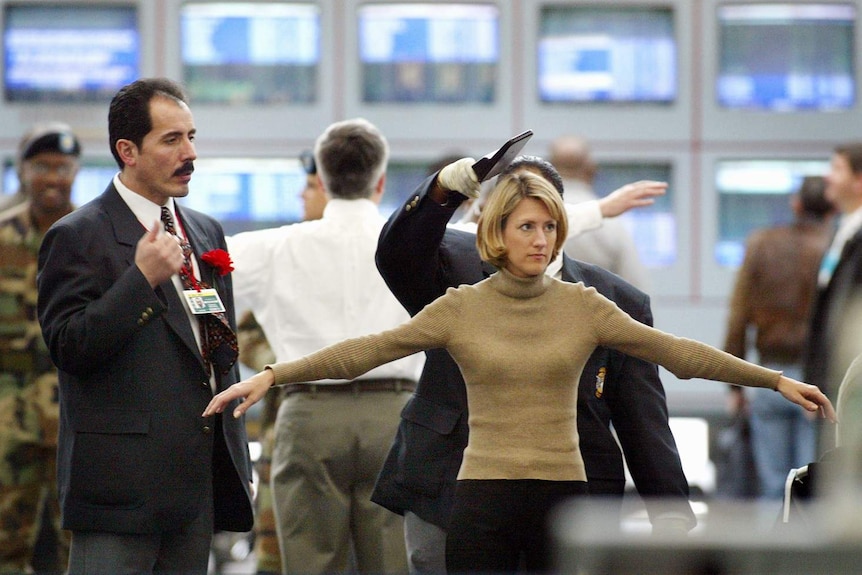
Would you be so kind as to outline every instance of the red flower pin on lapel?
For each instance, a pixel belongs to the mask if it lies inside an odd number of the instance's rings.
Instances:
[[[225,250],[219,249],[215,249],[204,253],[200,256],[203,261],[211,266],[216,270],[218,274],[222,276],[226,275],[234,270],[232,262],[229,255]]]

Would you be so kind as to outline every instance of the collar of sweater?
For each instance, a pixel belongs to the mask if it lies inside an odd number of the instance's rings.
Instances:
[[[536,297],[544,293],[554,280],[545,274],[524,278],[516,276],[504,269],[501,269],[489,278],[491,286],[497,291],[503,295],[518,299],[524,299]]]

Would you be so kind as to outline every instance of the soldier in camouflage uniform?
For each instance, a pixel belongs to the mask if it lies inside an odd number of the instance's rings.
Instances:
[[[34,563],[34,550],[46,505],[54,525],[44,527],[55,530],[61,548],[56,552],[59,563],[54,570],[64,570],[68,553],[68,534],[61,533],[55,470],[59,413],[57,375],[46,348],[36,316],[36,276],[38,251],[45,231],[58,219],[72,211],[71,188],[78,170],[79,141],[66,124],[53,123],[36,126],[24,136],[19,146],[16,167],[23,201],[5,209],[0,215],[0,573],[29,571]]]

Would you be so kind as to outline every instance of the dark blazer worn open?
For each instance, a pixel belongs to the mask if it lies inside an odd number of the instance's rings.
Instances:
[[[123,533],[149,533],[178,528],[195,518],[212,481],[215,504],[215,530],[250,531],[253,521],[250,493],[251,470],[244,420],[226,416],[223,422],[200,416],[212,397],[208,376],[183,305],[170,279],[153,290],[134,263],[135,246],[146,231],[112,185],[99,197],[57,222],[46,235],[39,255],[39,319],[52,358],[59,369],[60,413],[58,477],[64,529]],[[215,220],[192,210],[176,208],[196,256],[216,248],[226,249],[222,229]],[[231,276],[219,277],[209,265],[201,264],[202,278],[216,288],[233,322],[234,315]],[[218,392],[237,381],[237,368],[217,378]]]

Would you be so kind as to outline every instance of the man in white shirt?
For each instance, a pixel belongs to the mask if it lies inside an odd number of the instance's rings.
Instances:
[[[647,289],[648,280],[646,270],[639,258],[633,238],[621,219],[608,219],[600,228],[578,237],[568,239],[564,248],[566,254],[577,260],[593,263],[620,276],[640,289]],[[551,143],[549,159],[562,177],[566,193],[566,205],[575,204],[598,199],[592,187],[597,167],[591,155],[590,148],[586,140],[576,136],[560,136]]]
[[[362,118],[333,123],[317,140],[314,151],[319,182],[330,198],[320,220],[239,234],[227,240],[234,265],[234,293],[239,309],[252,309],[279,361],[291,360],[347,338],[392,328],[410,317],[380,278],[374,259],[378,237],[385,222],[377,208],[384,191],[389,150],[387,141],[377,128]],[[354,546],[356,569],[361,573],[398,573],[407,571],[402,518],[370,501],[371,492],[397,429],[400,413],[415,387],[424,358],[418,354],[380,367],[353,381],[327,381],[286,386],[276,419],[271,478],[283,572],[314,574],[346,572],[350,563],[351,540]]]

